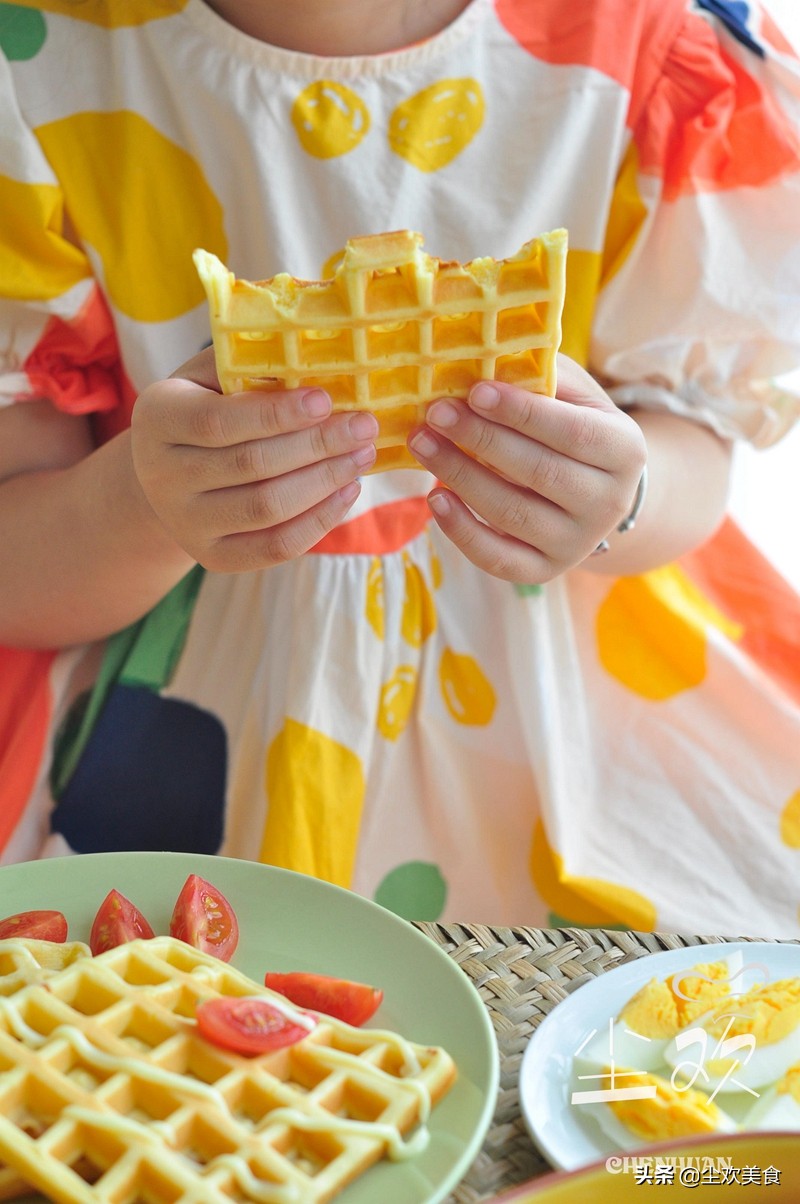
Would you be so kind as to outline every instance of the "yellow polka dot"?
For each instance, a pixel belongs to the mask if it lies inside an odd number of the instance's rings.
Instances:
[[[536,821],[529,864],[531,878],[537,891],[549,908],[574,924],[600,927],[622,924],[638,931],[653,931],[656,926],[656,910],[654,905],[637,890],[601,879],[573,876],[565,873],[563,859],[549,844],[542,821]]]
[[[203,246],[225,259],[228,254],[221,207],[196,160],[138,115],[127,110],[107,113],[82,112],[39,127],[36,132],[44,151],[62,185],[67,206],[82,241],[101,257],[106,290],[117,308],[135,320],[153,322],[172,320],[203,302],[204,294],[191,258],[194,247]]]
[[[65,292],[81,280],[91,275],[90,265],[82,252],[62,236],[63,222],[63,194],[55,184],[25,184],[0,174],[0,212],[4,215],[0,227],[0,276],[5,296],[22,301],[48,300]]]
[[[460,724],[482,726],[491,722],[496,707],[496,695],[491,683],[475,659],[471,655],[455,653],[451,648],[445,648],[441,657],[439,669],[440,685],[446,706],[453,718]]]
[[[566,265],[566,289],[562,323],[562,352],[583,365],[587,365],[592,324],[602,261],[599,253],[569,248]]]
[[[310,84],[297,96],[292,107],[291,120],[303,149],[313,156],[324,159],[344,155],[359,145],[370,128],[369,113],[363,101],[352,89],[336,81],[322,80]]]
[[[638,147],[632,139],[616,181],[606,229],[602,266],[602,286],[606,285],[621,268],[636,244],[641,227],[647,216],[647,208],[640,195],[638,183],[640,177]]]
[[[639,576],[621,578],[614,583],[598,610],[596,626],[599,658],[606,671],[635,693],[650,700],[661,701],[700,684],[707,673],[707,629],[714,626],[733,639],[741,637],[742,628],[729,620],[710,603],[675,564]]]
[[[352,750],[314,728],[288,718],[267,751],[265,784],[268,808],[260,852],[260,861],[324,879],[347,888],[351,883],[364,800],[365,782],[361,761]]]
[[[420,647],[436,628],[436,612],[432,595],[418,566],[412,562],[408,555],[404,554],[405,589],[401,620],[401,634],[404,640],[413,647]]]
[[[389,123],[388,140],[392,150],[421,171],[432,172],[445,167],[467,147],[483,124],[485,107],[483,94],[479,81],[469,78],[456,78],[443,80],[422,90],[402,103],[394,110]]]
[[[383,737],[390,740],[396,740],[406,727],[411,713],[417,685],[417,673],[413,666],[401,664],[381,690],[376,723],[378,730]]]
[[[13,0],[17,6],[68,16],[107,28],[112,28],[141,25],[150,21],[168,17],[182,10],[189,0],[138,0],[134,3],[121,0]]]
[[[783,843],[792,848],[800,848],[800,789],[790,797],[781,814],[780,827],[780,833]]]
[[[384,640],[384,602],[383,571],[381,559],[374,555],[371,559],[367,577],[365,611],[366,618],[378,638]]]

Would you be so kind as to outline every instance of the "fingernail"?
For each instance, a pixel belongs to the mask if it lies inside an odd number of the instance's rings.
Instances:
[[[313,390],[303,396],[301,404],[306,413],[311,417],[321,417],[327,414],[330,410],[331,404],[327,394],[320,390]]]
[[[359,481],[353,481],[339,489],[339,497],[345,504],[350,505],[356,500],[361,490],[361,486]]]
[[[432,434],[425,430],[421,430],[414,435],[410,441],[409,445],[411,449],[423,456],[432,456],[438,451],[439,447],[438,442]]]
[[[350,434],[355,438],[360,440],[365,439],[375,438],[378,433],[378,423],[375,417],[371,413],[361,412],[353,415],[349,420],[348,427]]]
[[[493,385],[482,382],[473,387],[469,395],[469,402],[476,408],[483,410],[492,410],[498,406],[500,399],[500,393]]]
[[[369,444],[355,450],[351,453],[351,459],[358,467],[366,467],[374,461],[377,453],[374,444]]]
[[[436,426],[444,428],[448,428],[453,426],[459,421],[459,413],[457,409],[451,402],[445,400],[441,400],[434,403],[429,409],[426,415],[426,420]]]
[[[450,499],[445,494],[435,493],[428,496],[428,504],[437,516],[444,517],[450,513],[451,507]]]

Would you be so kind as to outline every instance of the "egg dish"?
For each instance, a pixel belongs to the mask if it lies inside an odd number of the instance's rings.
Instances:
[[[706,1134],[776,1128],[800,1130],[800,977],[760,982],[743,989],[743,958],[739,952],[662,979],[652,978],[623,1005],[618,1014],[582,1043],[574,1056],[571,1103],[580,1107],[618,1150],[632,1150],[648,1144]]]

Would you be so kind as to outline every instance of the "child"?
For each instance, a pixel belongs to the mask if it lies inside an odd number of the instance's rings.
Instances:
[[[0,412],[0,625],[6,717],[1,831],[4,861],[117,848],[184,849],[258,859],[348,885],[411,918],[522,924],[569,922],[795,935],[799,716],[786,687],[736,648],[738,618],[720,609],[712,573],[675,564],[721,527],[733,440],[771,443],[793,423],[798,407],[768,383],[798,359],[799,72],[778,30],[756,6],[665,0],[577,0],[566,17],[560,0],[441,0],[407,3],[246,0],[42,0],[0,7],[4,66],[2,168],[3,408]],[[372,415],[333,414],[322,390],[221,397],[209,348],[207,308],[190,257],[196,245],[217,253],[238,275],[321,277],[351,236],[409,227],[443,260],[511,255],[532,235],[562,225],[570,230],[568,293],[557,399],[481,383],[466,401],[439,399],[409,443],[422,469],[364,476],[375,455]]]

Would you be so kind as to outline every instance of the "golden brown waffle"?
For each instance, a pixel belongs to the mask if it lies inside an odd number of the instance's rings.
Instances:
[[[424,420],[425,409],[436,397],[465,397],[476,380],[496,379],[553,396],[565,289],[567,231],[556,230],[527,242],[516,255],[506,259],[479,258],[465,264],[439,261],[423,251],[421,234],[402,231],[351,239],[331,281],[305,282],[283,273],[261,283],[237,279],[214,255],[198,249],[193,257],[207,294],[218,375],[223,392],[318,386],[330,393],[334,410],[366,409],[380,422],[374,471],[420,466],[405,446],[410,431]]]
[[[453,1083],[456,1068],[444,1050],[410,1044],[394,1034],[321,1018],[308,1035],[292,1047],[248,1059],[211,1045],[198,1034],[194,1018],[198,1003],[219,995],[256,995],[290,1005],[236,970],[169,937],[125,944],[100,956],[79,960],[61,973],[0,1000],[0,1156],[7,1182],[13,1172],[51,1200],[68,1202],[230,1204],[231,1200],[278,1204],[322,1204],[382,1157],[410,1153],[424,1137],[428,1101],[435,1103]]]

